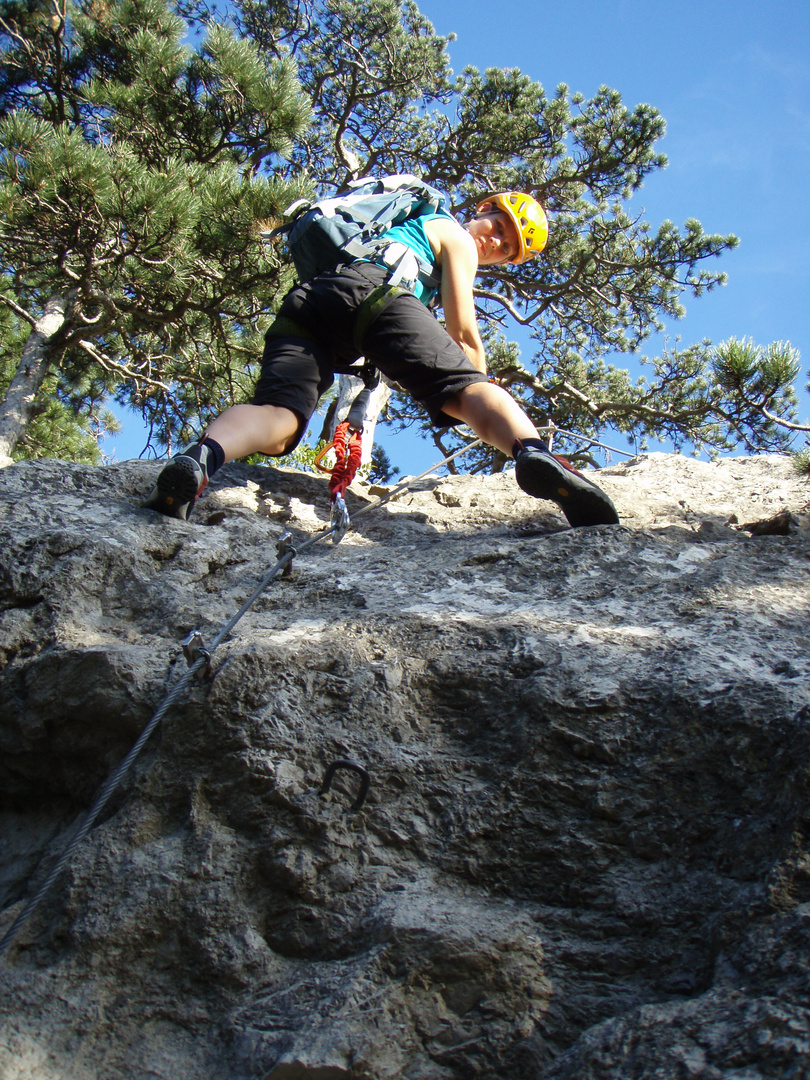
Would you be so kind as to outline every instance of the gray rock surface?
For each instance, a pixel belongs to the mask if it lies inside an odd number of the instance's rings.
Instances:
[[[601,471],[599,479],[621,512],[622,525],[571,531],[554,507],[521,494],[510,476],[441,478],[368,513],[369,489],[355,484],[348,496],[356,528],[337,546],[320,543],[297,556],[291,575],[271,584],[213,656],[214,679],[196,681],[160,726],[99,821],[0,962],[0,1075],[5,1080],[404,1080],[810,1077],[809,488],[775,455],[707,463],[654,453]],[[136,461],[99,468],[48,462],[18,464],[0,472],[0,936],[59,856],[101,787],[185,669],[179,642],[195,628],[210,642],[274,562],[282,528],[305,540],[329,519],[326,481],[293,471],[233,465],[220,472],[189,523],[170,521],[140,507],[159,466]],[[318,794],[328,764],[348,757],[367,767],[372,783],[363,809],[351,813],[359,778],[341,769],[326,797]]]

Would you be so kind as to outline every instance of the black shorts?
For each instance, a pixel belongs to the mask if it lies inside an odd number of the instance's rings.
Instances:
[[[272,404],[290,409],[301,419],[296,445],[302,436],[321,395],[331,386],[335,372],[344,370],[360,357],[353,340],[356,312],[373,289],[385,282],[388,270],[369,263],[353,263],[323,274],[304,285],[295,286],[283,301],[279,316],[293,321],[307,336],[267,334],[261,370],[252,404]],[[471,384],[487,381],[429,311],[412,294],[404,293],[389,303],[371,323],[363,337],[364,359],[423,404],[435,426],[450,426],[458,421],[441,411],[447,400]]]

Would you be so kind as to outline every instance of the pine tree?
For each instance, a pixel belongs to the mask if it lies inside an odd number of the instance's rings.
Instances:
[[[400,469],[393,465],[387,452],[381,445],[375,443],[371,456],[371,465],[368,476],[371,482],[385,485],[389,483],[400,473]]]
[[[212,21],[195,48],[185,44],[188,27],[165,0],[81,0],[61,6],[48,0],[14,0],[4,5],[0,26],[0,257],[7,284],[0,299],[32,331],[0,412],[0,456],[9,459],[44,400],[54,393],[87,421],[105,395],[141,409],[165,445],[200,425],[207,415],[242,397],[251,381],[251,365],[260,354],[258,331],[290,279],[288,268],[260,242],[255,223],[276,217],[306,186],[271,175],[283,155],[304,131],[310,115],[289,59],[268,57],[224,27]]]
[[[604,87],[589,101],[560,85],[552,95],[517,69],[451,72],[449,46],[410,0],[232,0],[223,19],[203,0],[71,0],[64,9],[53,0],[3,0],[0,24],[0,256],[7,286],[0,299],[31,332],[26,357],[0,411],[0,455],[7,454],[47,397],[96,424],[105,395],[141,409],[161,446],[187,436],[210,414],[250,394],[264,321],[292,277],[282,250],[262,248],[253,229],[257,220],[274,220],[299,194],[332,191],[356,176],[412,170],[445,190],[462,219],[490,191],[514,188],[533,192],[551,213],[551,239],[542,257],[519,268],[491,268],[480,278],[477,299],[487,338],[491,371],[524,405],[539,427],[548,423],[597,439],[615,427],[642,443],[647,437],[672,439],[677,446],[783,450],[803,427],[796,423],[795,351],[784,345],[786,362],[760,368],[775,347],[756,347],[755,372],[743,378],[729,372],[725,346],[703,342],[650,357],[640,355],[649,336],[683,315],[683,298],[707,293],[726,280],[713,261],[736,245],[736,237],[707,234],[696,220],[655,227],[632,210],[632,196],[666,161],[657,149],[665,121],[650,104],[627,109],[617,91]],[[424,415],[401,397],[389,406],[389,422],[426,426]],[[532,330],[537,351],[525,361],[507,334],[516,323]],[[638,380],[609,359],[618,352],[639,355],[646,374]],[[502,458],[487,450],[469,459],[471,468],[502,468]],[[456,447],[458,436],[433,433],[442,450]]]

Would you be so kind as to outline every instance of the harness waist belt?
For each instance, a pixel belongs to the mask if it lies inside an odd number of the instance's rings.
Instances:
[[[398,296],[407,294],[408,290],[387,283],[378,286],[369,294],[359,307],[355,318],[353,340],[358,351],[362,354],[365,335],[373,322],[389,305]]]
[[[278,315],[265,333],[265,337],[270,336],[290,336],[299,337],[311,340],[316,340],[314,335],[307,329],[286,316]]]

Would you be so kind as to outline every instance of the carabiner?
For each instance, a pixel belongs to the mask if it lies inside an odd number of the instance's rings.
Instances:
[[[331,474],[333,467],[331,466],[322,465],[321,462],[328,452],[335,448],[334,438],[331,442],[324,446],[322,450],[315,456],[314,464],[317,469],[322,472]]]
[[[332,509],[330,525],[332,529],[332,541],[334,545],[339,544],[346,534],[351,524],[347,507],[342,495],[337,494],[332,504]]]

